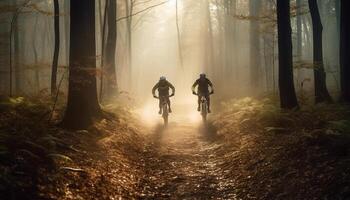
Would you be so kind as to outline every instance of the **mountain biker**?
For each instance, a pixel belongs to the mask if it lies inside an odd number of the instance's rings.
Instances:
[[[171,107],[169,96],[169,88],[170,89],[172,90],[172,94],[170,96],[174,96],[175,94],[175,88],[170,82],[166,80],[166,77],[162,76],[157,84],[153,87],[152,92],[153,96],[156,98],[158,97],[155,95],[155,91],[158,90],[159,102],[159,114],[162,114],[162,107],[163,99],[165,99],[167,102],[169,109],[169,113],[171,113],[172,112]],[[162,98],[163,96],[164,98]]]
[[[208,111],[209,114],[211,112],[210,107],[210,94],[214,94],[214,91],[212,82],[207,78],[206,79],[206,74],[202,73],[201,75],[200,73],[200,78],[196,80],[194,84],[192,86],[192,92],[194,95],[198,95],[198,106],[197,110],[200,111],[201,97],[205,97],[207,101]],[[197,93],[195,91],[196,86],[198,86]],[[211,87],[211,91],[209,94],[209,85]]]

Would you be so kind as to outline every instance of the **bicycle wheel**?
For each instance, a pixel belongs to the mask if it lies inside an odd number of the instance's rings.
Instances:
[[[168,107],[169,106],[165,105],[163,107],[163,112],[162,116],[164,121],[164,125],[167,126],[168,122],[168,118],[169,112],[168,111]]]
[[[207,119],[207,104],[204,100],[204,102],[202,102],[201,109],[202,121],[205,123]]]

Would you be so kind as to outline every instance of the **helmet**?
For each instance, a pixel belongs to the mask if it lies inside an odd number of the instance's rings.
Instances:
[[[206,76],[206,74],[205,73],[201,73],[200,76],[201,78],[205,78]]]
[[[166,80],[166,77],[165,76],[161,76],[160,79],[160,81],[162,81]]]

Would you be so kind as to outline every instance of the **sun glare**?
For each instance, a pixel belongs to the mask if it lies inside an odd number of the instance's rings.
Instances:
[[[169,122],[183,123],[190,124],[197,124],[201,122],[201,118],[200,114],[196,109],[196,100],[193,98],[188,97],[186,98],[181,98],[175,101],[175,100],[172,101],[173,105],[172,107],[173,113],[170,114],[169,118]],[[156,101],[148,101],[144,106],[139,109],[135,110],[135,111],[140,117],[144,124],[152,126],[156,124],[164,122],[163,121],[161,115],[158,114],[158,102]]]
[[[160,117],[157,112],[157,106],[152,105],[151,103],[147,103],[144,107],[136,111],[140,116],[143,122],[148,125],[153,125],[159,122],[160,121]]]
[[[200,122],[201,122],[201,118],[200,113],[195,110],[191,111],[188,113],[188,118],[190,122],[196,124]]]
[[[175,6],[176,5],[176,1],[178,0],[169,0],[169,5]]]

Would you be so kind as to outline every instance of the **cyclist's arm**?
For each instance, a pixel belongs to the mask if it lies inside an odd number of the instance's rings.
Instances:
[[[152,95],[155,96],[155,92],[158,88],[159,87],[159,83],[157,83],[152,89]]]
[[[211,92],[213,93],[214,92],[214,88],[212,83],[208,78],[208,83],[211,88]]]
[[[172,91],[172,95],[175,95],[175,88],[169,81],[168,84],[169,82],[169,87],[170,87]]]
[[[195,89],[198,84],[199,84],[198,80],[193,84],[191,90],[192,88],[192,92],[195,92]]]

